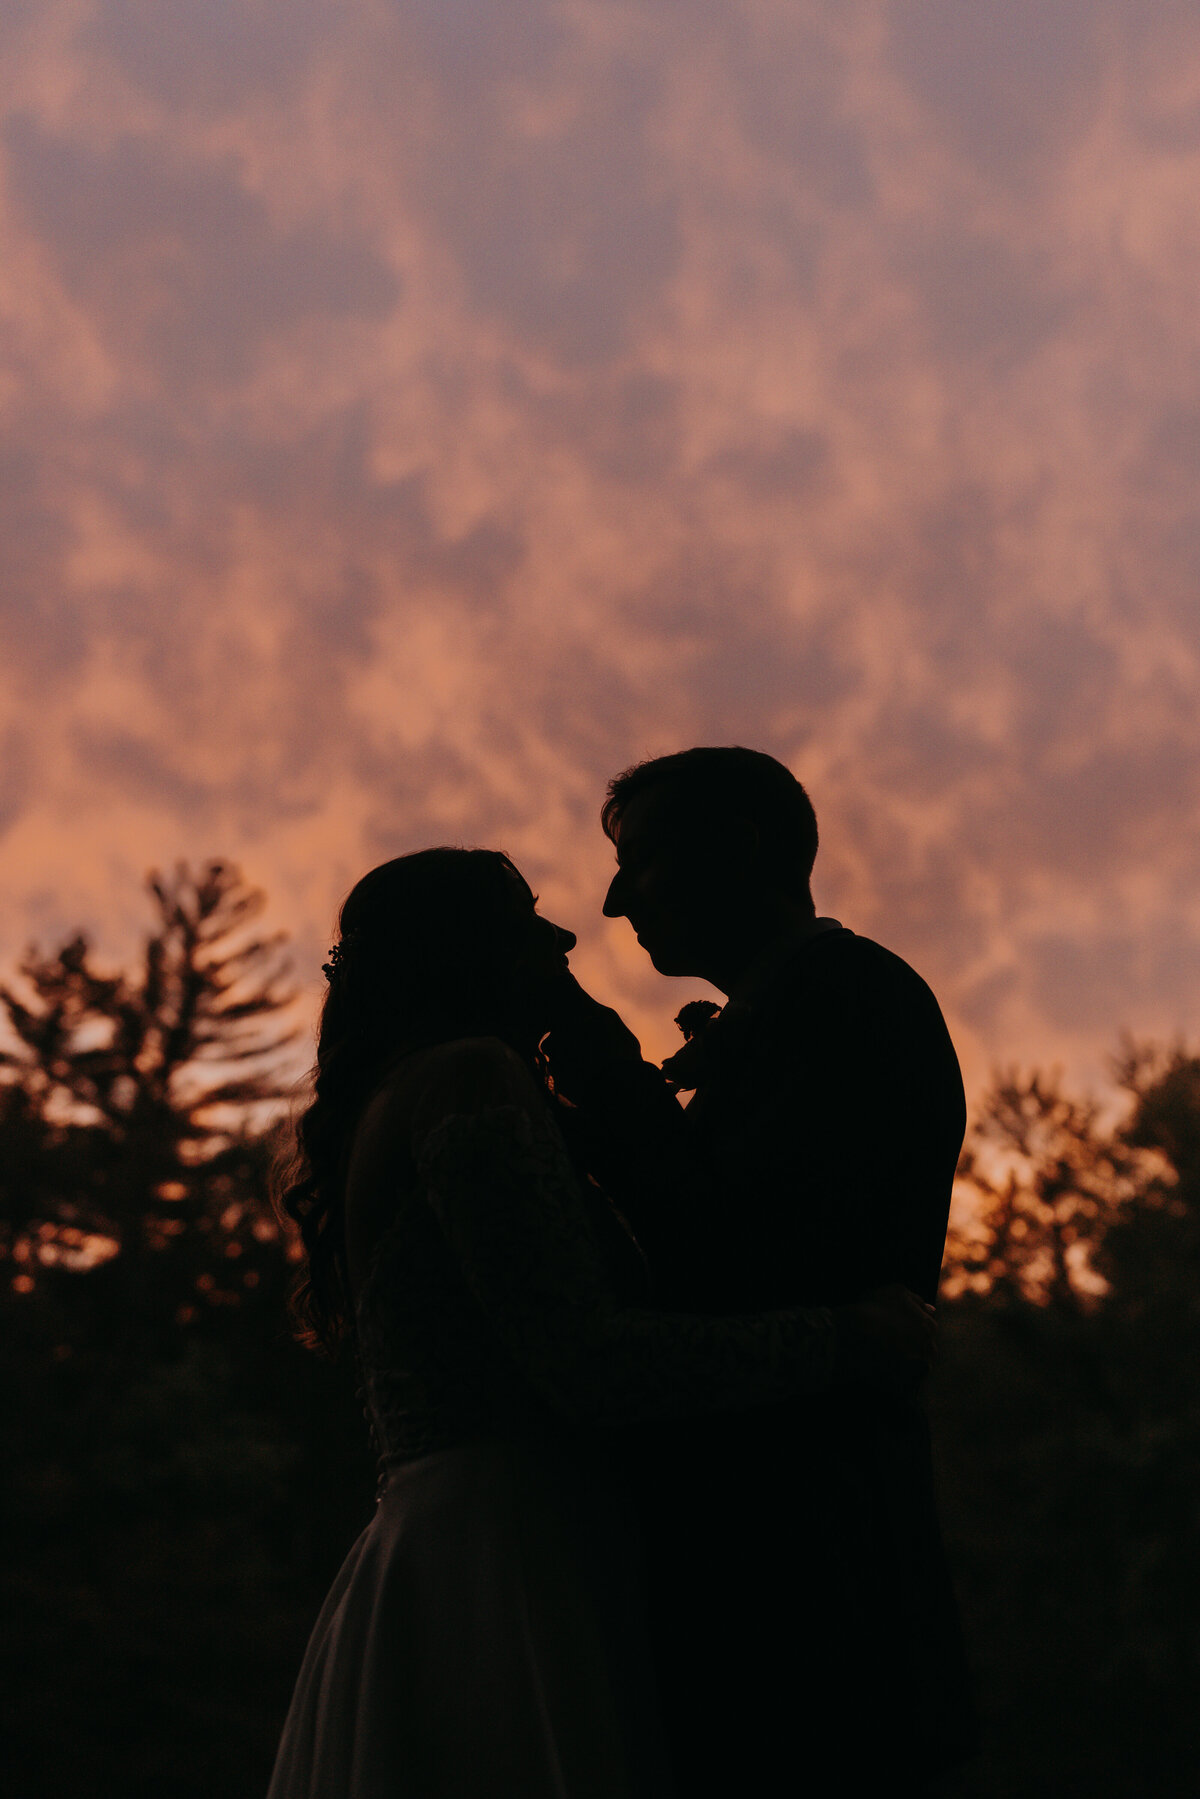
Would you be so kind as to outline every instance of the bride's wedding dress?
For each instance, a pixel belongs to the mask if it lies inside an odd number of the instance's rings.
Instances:
[[[282,1735],[268,1799],[667,1799],[673,1789],[659,1736],[643,1616],[636,1533],[605,1448],[604,1424],[740,1406],[828,1386],[834,1364],[835,1326],[825,1310],[719,1320],[653,1314],[622,1298],[601,1238],[621,1228],[593,1191],[581,1187],[550,1114],[505,1106],[443,1118],[414,1149],[415,1172],[378,1244],[357,1300],[356,1327],[368,1413],[380,1454],[381,1489],[374,1517],[348,1554],[314,1626]]]

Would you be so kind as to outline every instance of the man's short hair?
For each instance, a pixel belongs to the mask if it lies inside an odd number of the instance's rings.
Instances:
[[[628,804],[638,795],[662,787],[678,820],[703,830],[712,827],[721,812],[752,821],[758,829],[765,867],[790,886],[808,886],[818,845],[817,822],[812,804],[803,786],[786,766],[767,754],[740,747],[699,747],[637,763],[611,780],[600,818],[606,835],[616,844],[621,818]]]

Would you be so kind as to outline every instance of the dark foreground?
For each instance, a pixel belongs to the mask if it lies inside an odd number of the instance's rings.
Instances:
[[[138,1374],[64,1344],[49,1298],[6,1300],[6,1465],[21,1470],[8,1492],[3,1540],[5,1738],[12,1751],[9,1790],[31,1799],[87,1792],[93,1799],[262,1798],[276,1736],[311,1620],[333,1569],[370,1512],[372,1479],[350,1382],[283,1342],[267,1343],[250,1331],[198,1334]],[[956,1798],[1189,1795],[1200,1760],[1194,1705],[1200,1589],[1193,1511],[1200,1484],[1200,1421],[1180,1382],[1178,1416],[1149,1415],[1132,1349],[1094,1319],[1031,1305],[961,1303],[946,1312],[943,1356],[933,1393],[945,1521],[971,1640],[988,1743],[984,1757],[949,1785]]]

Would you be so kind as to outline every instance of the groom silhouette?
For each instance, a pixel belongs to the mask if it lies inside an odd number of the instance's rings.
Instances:
[[[659,973],[705,978],[729,1000],[660,1071],[649,1064],[617,1015],[568,982],[545,1050],[594,1168],[616,1199],[647,1254],[658,1306],[705,1313],[750,1312],[801,1304],[845,1304],[894,1281],[934,1300],[965,1110],[957,1058],[933,993],[898,956],[815,912],[809,886],[818,833],[809,796],[782,763],[746,748],[698,748],[637,765],[612,781],[602,817],[619,863],[603,911],[628,920]],[[651,1618],[661,1699],[682,1795],[916,1794],[971,1749],[972,1723],[957,1617],[937,1526],[928,1433],[919,1393],[842,1386],[830,1397],[630,1433],[625,1448],[645,1536]],[[685,1110],[673,1094],[695,1089]]]

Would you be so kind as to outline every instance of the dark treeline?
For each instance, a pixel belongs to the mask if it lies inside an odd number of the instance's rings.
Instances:
[[[8,1028],[0,1060],[0,1280],[4,1487],[0,1566],[8,1783],[27,1799],[84,1791],[96,1799],[259,1799],[307,1632],[335,1567],[370,1513],[373,1474],[352,1365],[331,1368],[289,1338],[284,1301],[293,1252],[267,1197],[297,1050],[284,942],[259,928],[265,900],[229,865],[215,864],[149,883],[155,920],[137,969],[106,973],[83,937],[25,958],[0,997]],[[1200,1298],[1200,1059],[1182,1050],[1126,1045],[1115,1067],[1126,1104],[1110,1117],[1042,1073],[999,1080],[977,1110],[961,1171],[972,1196],[949,1246],[941,1364],[931,1385],[944,1511],[977,1671],[987,1752],[953,1790],[966,1795],[1190,1795],[1200,1763],[1195,1699],[1200,1673]]]

